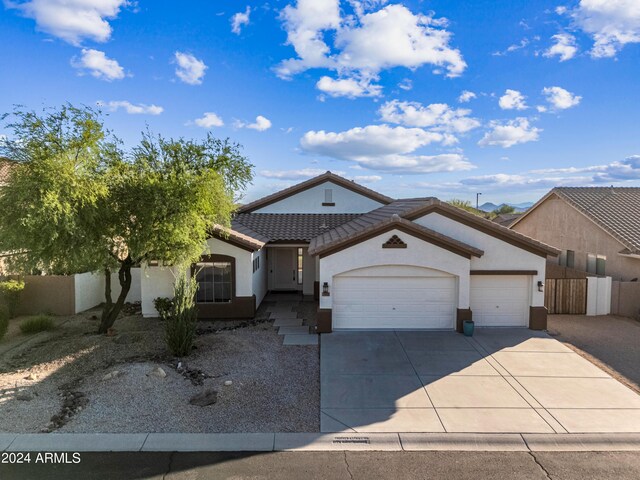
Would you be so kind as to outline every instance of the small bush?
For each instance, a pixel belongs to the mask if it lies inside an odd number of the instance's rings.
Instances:
[[[5,306],[1,305],[0,306],[0,341],[4,337],[8,329],[9,321],[9,315],[8,310]]]
[[[14,318],[16,315],[21,293],[24,289],[25,285],[23,281],[9,280],[0,282],[0,303],[6,306],[10,318]]]
[[[34,334],[39,332],[53,330],[55,327],[53,320],[49,316],[45,315],[38,315],[33,317],[32,317],[25,320],[21,323],[19,328],[23,334]]]
[[[160,319],[164,321],[167,320],[171,312],[171,309],[173,304],[173,300],[165,297],[158,297],[153,300],[154,306],[157,311],[159,315]]]
[[[175,295],[170,312],[166,321],[165,334],[165,338],[169,349],[173,355],[180,357],[190,354],[192,347],[195,334],[197,319],[197,308],[195,304],[195,296],[198,288],[198,284],[193,277],[188,279],[182,276],[176,281],[175,288]]]

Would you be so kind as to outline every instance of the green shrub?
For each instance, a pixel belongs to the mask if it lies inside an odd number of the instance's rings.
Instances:
[[[171,309],[173,304],[173,300],[165,297],[158,297],[153,300],[154,306],[158,313],[161,320],[167,320],[171,312]]]
[[[25,285],[23,281],[9,280],[0,282],[0,304],[4,304],[8,311],[10,318],[14,318],[16,315],[21,293],[24,289]]]
[[[173,355],[180,357],[190,354],[192,347],[195,334],[197,319],[197,308],[195,304],[195,295],[198,288],[198,284],[193,277],[188,279],[182,276],[176,281],[175,288],[175,296],[166,322],[165,333],[165,338],[169,349]]]
[[[38,316],[31,317],[25,320],[21,323],[19,328],[23,334],[34,334],[39,332],[53,330],[55,327],[53,320],[49,316],[45,315],[36,315]]]
[[[8,329],[9,321],[9,315],[8,310],[5,306],[1,305],[0,306],[0,340],[2,340]]]

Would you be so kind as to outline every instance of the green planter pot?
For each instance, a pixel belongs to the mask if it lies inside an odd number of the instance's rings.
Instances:
[[[463,323],[463,333],[464,335],[469,337],[473,336],[474,330],[474,323],[473,321],[465,320]]]

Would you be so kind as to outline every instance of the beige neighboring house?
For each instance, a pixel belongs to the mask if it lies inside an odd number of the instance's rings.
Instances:
[[[578,278],[600,276],[612,277],[610,292],[610,312],[640,320],[640,187],[559,187],[552,190],[521,217],[510,228],[520,233],[535,237],[558,247],[562,251],[558,259],[548,259],[556,264],[560,267],[548,268],[549,278]],[[565,294],[571,290],[564,289]]]
[[[640,277],[640,188],[618,187],[559,187],[553,189],[511,225],[511,229],[523,234],[560,248],[562,252],[558,259],[560,265],[598,275],[607,275],[618,281],[629,281]]]
[[[11,170],[15,167],[15,162],[3,157],[0,157],[0,189],[8,183]],[[0,275],[5,274],[5,270],[4,266],[5,264],[4,260],[6,256],[0,251]]]

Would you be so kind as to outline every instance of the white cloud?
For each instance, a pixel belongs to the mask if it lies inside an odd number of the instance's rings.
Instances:
[[[525,101],[525,97],[518,90],[507,89],[504,95],[500,97],[499,101],[499,105],[501,109],[506,110],[523,110],[528,108]]]
[[[481,146],[500,146],[504,148],[509,148],[515,145],[538,140],[539,134],[542,130],[538,128],[531,126],[527,118],[520,117],[514,120],[511,120],[505,123],[493,122],[490,123],[491,130],[485,134],[483,138],[477,144]]]
[[[576,25],[593,38],[594,44],[590,53],[594,58],[613,57],[626,45],[632,43],[640,43],[640,3],[636,0],[581,0],[578,6],[571,10],[565,10],[559,13],[568,13]]]
[[[497,51],[492,54],[494,56],[504,56],[515,51],[522,49],[528,46],[530,42],[528,38],[524,38],[517,44],[513,44],[508,47],[503,51]]]
[[[314,0],[299,0],[295,6],[287,5],[283,10],[281,15],[287,35],[287,43],[295,49],[298,58],[285,60],[276,69],[277,74],[283,78],[288,78],[309,68],[328,67],[333,63],[328,57],[330,50],[329,46],[324,42],[323,30],[335,30],[339,28],[341,22],[339,0],[318,1]]]
[[[174,55],[174,60],[177,65],[175,72],[176,76],[183,82],[192,85],[197,85],[201,84],[206,72],[207,66],[202,60],[197,59],[194,55],[178,51],[176,51]]]
[[[237,120],[234,125],[237,128],[244,128],[253,129],[259,131],[264,131],[272,127],[272,122],[268,119],[262,115],[258,115],[253,123],[248,123]]]
[[[250,21],[251,7],[247,5],[245,12],[239,12],[234,14],[231,19],[232,32],[239,35],[243,26],[249,25]]]
[[[374,183],[379,181],[382,180],[382,177],[378,175],[364,175],[360,176],[356,176],[352,178],[355,182],[368,184],[369,183]]]
[[[164,111],[163,107],[154,104],[150,105],[142,104],[133,104],[128,101],[111,101],[107,102],[98,102],[98,105],[103,106],[110,111],[116,111],[119,109],[124,109],[129,114],[137,114],[160,115]]]
[[[328,76],[324,76],[319,79],[316,85],[319,90],[333,97],[345,97],[349,98],[364,97],[373,97],[380,96],[382,88],[380,85],[371,84],[369,80],[359,80],[355,78],[350,78],[334,79]]]
[[[79,70],[81,74],[88,73],[96,78],[107,81],[119,80],[125,78],[125,71],[115,59],[108,58],[104,52],[93,49],[82,49],[80,58],[73,57],[70,64],[75,68]]]
[[[542,92],[545,95],[548,102],[554,110],[564,110],[578,105],[583,97],[574,94],[558,86],[552,87],[545,87]]]
[[[287,5],[281,15],[287,35],[287,43],[295,49],[297,57],[282,61],[275,70],[279,77],[287,79],[310,68],[326,68],[338,72],[340,78],[352,78],[368,81],[376,80],[380,71],[396,67],[414,69],[427,64],[433,65],[438,73],[444,72],[451,77],[459,76],[467,66],[458,50],[450,47],[451,33],[445,29],[446,21],[421,14],[415,15],[403,5],[389,5],[376,11],[368,12],[386,2],[357,2],[362,7],[355,16],[341,16],[339,0],[298,0],[295,5]],[[328,39],[334,39],[332,46],[327,43]]]
[[[640,155],[633,155],[622,160],[603,165],[596,165],[581,167],[569,167],[534,170],[517,174],[498,173],[464,178],[456,182],[440,182],[436,183],[418,182],[410,186],[416,188],[436,190],[447,192],[477,192],[479,188],[490,188],[492,192],[512,192],[517,194],[536,192],[543,192],[557,186],[572,186],[635,185],[640,178]]]
[[[304,168],[306,169],[292,170],[264,170],[260,172],[261,177],[284,180],[301,180],[310,178],[324,174],[326,170],[314,168]],[[341,176],[344,172],[333,172]]]
[[[475,167],[459,154],[444,154],[431,156],[411,154],[420,148],[435,143],[446,143],[449,138],[445,134],[427,131],[419,128],[391,127],[387,125],[370,125],[365,127],[359,127],[341,132],[309,131],[301,138],[301,147],[306,152],[342,160],[354,162],[361,167],[398,173],[428,173],[467,170]]]
[[[631,155],[623,160],[613,162],[609,164],[581,167],[572,167],[534,170],[529,173],[539,175],[560,174],[568,175],[581,174],[593,174],[588,181],[595,183],[611,183],[635,180],[640,180],[640,155]]]
[[[220,127],[224,125],[223,119],[216,114],[212,112],[205,112],[201,118],[194,120],[194,122],[197,126],[205,128]]]
[[[379,110],[380,116],[383,121],[411,127],[428,127],[434,131],[438,131],[454,133],[464,133],[480,126],[480,122],[473,118],[469,117],[471,111],[467,109],[455,109],[446,104],[432,104],[425,106],[417,102],[404,102],[397,100],[392,100],[382,105]]]
[[[562,33],[551,36],[555,43],[543,53],[543,56],[548,57],[558,56],[561,62],[566,61],[574,57],[578,50],[575,37],[573,35],[565,33]]]
[[[466,90],[463,90],[458,98],[458,102],[461,103],[467,103],[471,100],[477,98],[477,96],[474,92]]]
[[[5,7],[19,10],[24,16],[34,19],[38,29],[62,39],[74,45],[79,45],[83,39],[89,39],[98,42],[105,42],[111,38],[112,29],[108,21],[117,17],[121,8],[131,4],[130,0],[32,0],[18,3],[12,0],[5,0]]]
[[[403,90],[408,91],[412,90],[413,88],[413,83],[411,79],[407,78],[406,78],[399,82],[398,87]]]

